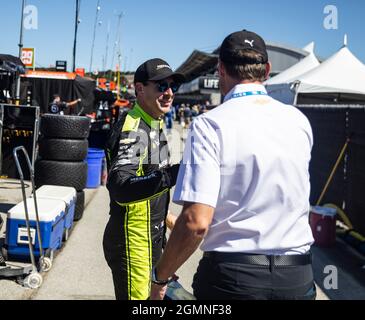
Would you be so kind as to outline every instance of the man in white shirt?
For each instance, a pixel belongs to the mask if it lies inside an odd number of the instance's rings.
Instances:
[[[163,254],[152,273],[151,299],[162,299],[169,279],[200,245],[204,253],[193,282],[194,295],[199,299],[240,299],[315,299],[316,294],[313,278],[310,250],[313,239],[308,221],[310,184],[308,171],[313,140],[311,127],[306,117],[295,107],[283,104],[269,97],[262,83],[267,79],[271,68],[264,40],[255,33],[244,30],[230,34],[223,42],[220,50],[219,65],[220,89],[225,98],[222,105],[196,119],[192,124],[177,182],[173,201],[184,205],[183,210],[177,221]]]

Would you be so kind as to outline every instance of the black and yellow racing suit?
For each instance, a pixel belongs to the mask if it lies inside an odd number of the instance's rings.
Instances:
[[[168,210],[169,200],[169,190],[176,182],[176,167],[169,167],[169,152],[166,138],[162,130],[162,122],[154,120],[137,104],[123,119],[120,135],[119,148],[111,162],[107,185],[110,195],[110,218],[105,230],[103,243],[105,258],[112,271],[116,297],[119,300],[143,300],[149,298],[150,280],[150,274],[152,267],[160,257],[164,243],[166,230],[165,221]]]

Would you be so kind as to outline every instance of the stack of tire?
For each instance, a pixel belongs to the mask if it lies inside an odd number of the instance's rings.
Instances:
[[[41,117],[40,128],[41,135],[39,141],[39,156],[35,165],[35,183],[37,188],[46,185],[55,185],[71,187],[77,189],[77,195],[74,221],[80,220],[83,215],[85,204],[85,195],[84,191],[87,181],[87,162],[85,161],[88,151],[88,139],[91,123],[88,117],[46,114]]]

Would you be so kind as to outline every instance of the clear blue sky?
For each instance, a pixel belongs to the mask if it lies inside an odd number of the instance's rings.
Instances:
[[[107,65],[110,69],[113,48],[116,37],[117,21],[117,13],[123,11],[124,15],[121,21],[121,35],[122,65],[123,69],[133,70],[147,58],[161,57],[167,60],[176,69],[189,55],[195,49],[210,52],[218,46],[227,34],[244,28],[259,33],[266,41],[280,43],[300,48],[312,41],[316,43],[315,54],[326,59],[342,46],[344,33],[348,33],[349,49],[365,64],[365,0],[309,0],[305,1],[293,0],[263,0],[259,1],[245,0],[128,0],[101,0],[101,8],[99,18],[102,23],[97,29],[95,45],[93,69],[101,69],[103,56],[105,53],[108,22],[111,26],[108,61]],[[68,60],[68,65],[71,69],[74,31],[75,9],[75,0],[26,0],[27,5],[35,5],[38,10],[38,30],[24,30],[24,47],[36,47],[36,60],[37,66],[49,67],[57,60]],[[19,38],[21,0],[0,0],[0,27],[1,33],[0,52],[17,55]],[[92,40],[97,0],[81,0],[81,6],[77,53],[77,66],[89,69]],[[338,10],[338,30],[326,30],[323,26],[323,21],[327,15],[323,12],[326,5],[335,5]]]

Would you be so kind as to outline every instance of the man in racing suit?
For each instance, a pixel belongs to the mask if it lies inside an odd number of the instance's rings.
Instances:
[[[169,199],[169,189],[175,185],[179,165],[169,166],[169,154],[167,141],[162,129],[163,115],[170,110],[174,95],[180,85],[184,80],[183,75],[173,72],[168,64],[160,59],[153,59],[145,62],[137,69],[134,80],[137,99],[135,107],[121,118],[119,142],[114,150],[107,150],[107,156],[110,167],[107,185],[110,195],[110,218],[104,233],[103,245],[105,258],[112,272],[116,298],[120,300],[144,300],[149,298],[150,290],[150,276],[152,267],[158,260],[163,250],[166,228],[166,219],[173,220],[168,214]]]

